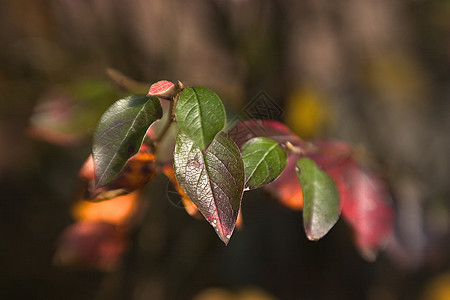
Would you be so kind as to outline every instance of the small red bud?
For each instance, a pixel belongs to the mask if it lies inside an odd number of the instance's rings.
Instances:
[[[176,91],[175,85],[171,82],[166,80],[161,80],[151,85],[151,86],[148,93],[149,96],[156,96],[164,98],[171,98],[175,95]]]

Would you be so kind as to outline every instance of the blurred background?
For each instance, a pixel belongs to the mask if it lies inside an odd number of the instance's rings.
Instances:
[[[127,0],[1,0],[0,9],[0,298],[9,299],[450,299],[450,2],[446,0],[350,0],[336,1],[314,0],[288,1],[222,0]],[[378,158],[392,190],[397,217],[394,237],[374,263],[364,260],[353,245],[351,233],[342,219],[320,242],[309,242],[303,232],[301,214],[280,205],[260,189],[245,194],[243,205],[243,228],[235,233],[229,245],[225,248],[208,224],[191,217],[166,195],[170,185],[164,175],[157,176],[139,196],[143,202],[139,229],[128,234],[111,237],[111,260],[121,252],[122,242],[130,249],[116,267],[110,260],[96,268],[54,262],[61,234],[80,216],[72,210],[80,189],[78,171],[90,153],[92,131],[102,112],[119,97],[131,93],[122,88],[112,68],[139,82],[150,83],[163,79],[210,87],[221,96],[230,114],[236,115],[262,91],[283,109],[279,118],[303,138],[336,138],[364,147]],[[132,92],[147,92],[139,83],[130,82]],[[107,227],[94,229],[109,233]]]

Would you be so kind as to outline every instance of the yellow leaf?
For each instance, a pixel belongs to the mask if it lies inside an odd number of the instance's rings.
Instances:
[[[311,88],[304,88],[293,91],[289,97],[286,108],[286,123],[292,130],[303,138],[311,138],[321,134],[325,128],[329,125],[331,115],[324,97],[317,91]]]

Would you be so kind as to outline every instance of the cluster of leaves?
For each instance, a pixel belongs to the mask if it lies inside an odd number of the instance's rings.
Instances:
[[[294,209],[302,209],[305,233],[310,240],[319,240],[335,225],[341,213],[354,230],[356,244],[366,258],[372,258],[387,240],[392,229],[393,212],[389,202],[389,194],[383,182],[367,165],[364,157],[353,147],[343,142],[331,141],[307,142],[295,135],[284,124],[274,121],[252,120],[238,123],[225,131],[226,111],[218,95],[205,87],[185,87],[179,82],[160,81],[152,85],[147,95],[133,95],[115,102],[103,115],[94,134],[93,159],[95,174],[89,190],[90,198],[97,201],[104,200],[139,189],[161,170],[171,179],[180,194],[188,212],[193,215],[200,213],[212,226],[221,240],[227,245],[232,235],[239,214],[244,191],[263,187],[286,205]]]

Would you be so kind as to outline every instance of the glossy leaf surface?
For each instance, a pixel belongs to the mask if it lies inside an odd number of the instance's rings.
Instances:
[[[115,102],[103,115],[94,134],[93,153],[95,166],[96,184],[97,187],[108,183],[119,173],[126,163],[128,159],[138,152],[142,144],[143,139],[150,125],[162,117],[162,110],[160,102],[158,98],[153,96],[139,95],[133,95]]]
[[[176,116],[179,127],[201,150],[205,149],[212,141],[218,132],[222,130],[225,125],[225,109],[222,102],[216,93],[204,87],[193,87],[184,89],[180,95],[176,108]]]
[[[242,150],[242,158],[244,162],[246,179],[245,180],[245,186],[250,189],[254,189],[264,185],[272,181],[277,178],[286,166],[287,158],[286,152],[281,148],[277,142],[263,137],[253,138],[243,145]]]
[[[340,207],[339,194],[336,186],[332,178],[325,172],[318,167],[315,162],[308,158],[304,157],[297,160],[297,176],[301,184],[303,193],[303,217],[304,225],[307,236],[310,240],[318,240],[324,236],[334,225],[338,220],[340,213]]]
[[[206,151],[202,152],[200,148],[184,133],[180,131],[177,138],[174,154],[174,170],[177,179],[186,194],[194,203],[209,223],[211,224],[222,241],[227,244],[233,232],[240,207],[244,186],[244,165],[238,148],[234,142],[223,133],[219,133],[212,142]]]

